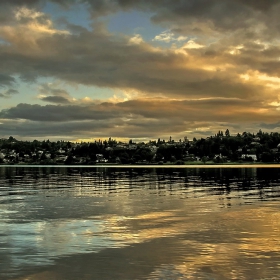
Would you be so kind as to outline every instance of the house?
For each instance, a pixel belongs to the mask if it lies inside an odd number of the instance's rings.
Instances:
[[[116,148],[121,149],[127,149],[128,148],[128,144],[124,143],[121,143],[117,144]]]
[[[158,149],[159,148],[154,145],[150,145],[152,146],[149,146],[150,151],[153,152],[157,152]]]
[[[252,158],[253,161],[257,161],[257,156],[254,154],[242,154],[241,157],[243,159],[247,159]]]
[[[101,163],[108,162],[108,160],[104,158],[103,154],[96,154],[96,161],[97,163]]]
[[[253,137],[253,141],[258,142],[260,141],[260,138],[259,137],[255,137],[254,139]]]
[[[66,151],[60,148],[57,152],[61,154],[65,154],[66,152]]]
[[[57,163],[64,163],[66,161],[67,157],[68,156],[62,155],[60,155],[55,158],[55,159]]]
[[[51,159],[51,153],[46,153],[45,155],[47,159]]]
[[[137,149],[137,145],[133,144],[129,144],[129,145],[128,149],[131,150],[136,150]]]
[[[261,144],[260,143],[255,141],[256,142],[251,142],[251,145],[254,146],[261,146]]]

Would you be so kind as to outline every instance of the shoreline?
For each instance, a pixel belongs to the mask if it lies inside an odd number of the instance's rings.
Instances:
[[[192,168],[205,168],[203,169],[210,168],[280,168],[280,163],[267,163],[263,164],[253,163],[247,163],[243,164],[237,163],[226,163],[224,164],[187,164],[183,165],[167,164],[160,165],[156,164],[146,164],[142,165],[138,164],[106,164],[84,165],[43,165],[38,164],[32,165],[33,164],[27,165],[29,164],[0,165],[0,167],[19,167],[23,168],[30,167],[41,168],[39,167],[60,168],[177,168],[181,169]]]

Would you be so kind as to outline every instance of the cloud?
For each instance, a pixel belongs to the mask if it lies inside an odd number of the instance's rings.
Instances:
[[[63,104],[68,104],[69,102],[69,100],[61,96],[45,96],[47,97],[42,97],[41,100],[44,101],[52,103]]]
[[[4,98],[10,98],[12,95],[17,94],[18,94],[18,91],[14,89],[9,89],[1,93],[0,91],[0,99],[1,97]]]
[[[204,46],[197,43],[193,40],[189,40],[186,44],[184,44],[183,48],[190,49],[199,49],[204,47]]]
[[[24,119],[34,121],[55,121],[60,122],[82,120],[96,120],[116,118],[122,118],[135,121],[139,118],[162,120],[165,119],[179,119],[193,121],[203,121],[207,115],[209,120],[218,121],[222,116],[224,120],[235,118],[238,121],[244,115],[251,114],[250,120],[255,119],[259,115],[260,118],[265,118],[265,114],[258,113],[258,108],[262,105],[258,102],[252,102],[245,100],[233,98],[217,98],[209,99],[204,99],[179,100],[159,99],[148,99],[132,100],[116,103],[105,102],[98,104],[80,105],[82,104],[68,105],[44,105],[18,104],[17,106],[0,111],[0,118],[11,119]],[[248,109],[248,104],[251,104],[251,109]],[[253,111],[254,106],[256,111],[254,115]],[[273,106],[268,107],[273,109]],[[276,110],[275,113],[279,114]]]
[[[165,26],[169,24],[173,25],[173,30],[179,30],[189,36],[192,33],[202,32],[200,33],[211,32],[213,35],[216,31],[221,32],[229,31],[232,32],[238,29],[246,29],[254,26],[256,29],[261,21],[267,31],[279,32],[277,17],[280,8],[278,0],[265,1],[261,0],[254,1],[254,0],[245,1],[237,0],[192,0],[180,1],[168,0],[164,1],[158,0],[153,1],[145,0],[134,1],[132,0],[110,0],[104,1],[100,0],[94,1],[85,0],[81,2],[88,4],[93,17],[99,17],[120,11],[141,10],[139,11],[150,12],[154,15],[151,18],[153,22]]]
[[[66,36],[59,34],[30,39],[36,41],[29,43],[28,38],[12,40],[13,46],[7,54],[4,47],[0,47],[0,56],[2,67],[13,74],[21,74],[23,78],[34,79],[39,76],[46,77],[52,77],[73,83],[123,89],[134,89],[150,95],[156,95],[161,94],[171,96],[228,96],[250,96],[253,91],[256,96],[267,90],[261,85],[245,84],[236,73],[247,71],[249,63],[264,69],[268,68],[268,64],[276,70],[278,63],[272,61],[276,55],[261,53],[264,58],[261,62],[258,55],[251,56],[247,48],[243,49],[240,57],[232,58],[225,46],[220,51],[221,46],[214,46],[191,49],[187,46],[179,51],[156,48],[144,42],[140,44],[130,44],[130,39],[125,36],[118,37],[101,28],[96,28],[92,32],[84,31],[77,35]],[[219,71],[224,68],[228,72]],[[23,47],[28,46],[28,51]]]
[[[158,35],[157,34],[153,40],[154,41],[162,41],[168,43],[169,43],[169,42],[174,40],[173,35],[174,37],[174,34],[166,31],[163,32]]]
[[[33,9],[20,7],[17,11],[18,20],[15,26],[0,29],[0,35],[11,44],[7,54],[7,46],[0,46],[0,57],[3,68],[13,75],[18,74],[24,80],[33,81],[38,77],[52,77],[73,83],[126,90],[131,89],[137,90],[147,95],[161,95],[177,97],[213,96],[244,97],[259,96],[270,91],[264,84],[245,83],[239,76],[251,69],[256,69],[261,72],[275,75],[279,75],[279,47],[275,45],[269,45],[264,51],[261,47],[264,42],[258,43],[253,40],[242,41],[244,48],[236,50],[240,39],[244,40],[245,36],[243,29],[232,33],[227,39],[223,37],[210,44],[204,44],[202,39],[188,41],[183,47],[168,50],[157,48],[142,40],[141,36],[137,34],[133,37],[117,36],[108,32],[104,26],[95,24],[93,32],[82,29],[77,33],[71,34],[64,30],[58,30],[54,28],[50,18],[44,14]],[[165,1],[165,6],[171,9],[159,9],[156,15],[167,13],[166,18],[177,24],[177,17],[183,10],[188,16],[193,10],[201,22],[208,23],[204,19],[225,11],[229,11],[232,6],[247,9],[253,14],[257,11],[258,7],[254,8],[252,3],[245,6],[238,1],[222,2],[216,0],[204,2],[200,0],[198,2],[205,5],[199,10],[196,2],[190,0],[180,4],[169,1]],[[133,1],[114,1],[114,9],[149,9],[159,5],[158,1],[141,1],[137,4]],[[158,35],[158,40],[183,40],[182,35],[175,36],[172,30]],[[88,4],[99,9],[107,8],[110,12],[109,1],[98,2]],[[260,13],[265,15],[270,12],[269,6]],[[32,29],[30,24],[35,22],[40,28]],[[208,6],[209,14],[205,12]],[[191,20],[193,16],[186,17]],[[235,13],[239,13],[236,7]]]
[[[67,104],[72,102],[74,100],[73,99],[66,90],[58,88],[57,89],[55,84],[48,83],[50,84],[44,83],[46,84],[41,84],[39,88],[39,94],[38,98],[43,101],[51,103],[62,104]]]
[[[264,106],[261,102],[245,100],[236,98],[208,98],[184,100],[154,99],[144,99],[132,100],[116,103],[112,103],[106,102],[98,104],[83,105],[79,104],[74,105],[70,104],[58,105],[43,105],[20,104],[14,107],[0,111],[1,130],[4,134],[11,135],[22,135],[31,137],[39,134],[43,137],[53,139],[59,135],[71,136],[75,139],[79,139],[93,137],[105,137],[109,136],[124,138],[148,138],[167,137],[171,135],[182,137],[189,134],[202,136],[205,131],[210,135],[225,127],[229,128],[233,132],[238,132],[246,130],[245,128],[259,130],[261,123],[274,123],[278,122],[279,111],[273,106]]]
[[[118,117],[119,113],[116,111],[110,111],[111,107],[107,106],[106,104],[97,106],[91,105],[87,106],[73,105],[64,106],[60,105],[47,105],[43,106],[36,104],[33,105],[21,103],[16,106],[11,108],[2,110],[0,113],[0,118],[7,119],[24,119],[34,121],[49,121],[47,122],[53,121],[60,122],[82,120],[96,120],[112,118]]]
[[[135,45],[142,43],[143,41],[143,39],[141,35],[139,34],[135,34],[134,36],[129,39],[129,44],[137,44]]]
[[[42,124],[46,125],[46,135],[58,135],[61,127],[66,135],[74,135],[80,139],[81,130],[105,136],[109,134],[142,137],[168,134],[168,130],[177,135],[183,135],[184,131],[200,131],[204,127],[210,133],[219,126],[239,123],[243,123],[243,127],[253,128],[260,123],[276,123],[279,112],[280,98],[279,94],[280,62],[279,24],[278,15],[280,11],[279,1],[203,0],[172,1],[122,0],[91,1],[87,0],[73,1],[56,0],[50,1],[58,4],[57,8],[67,10],[72,4],[77,3],[87,6],[92,15],[91,31],[80,26],[71,24],[64,20],[63,29],[58,28],[51,15],[42,12],[42,7],[49,1],[0,1],[0,39],[6,42],[0,45],[0,87],[12,87],[15,83],[15,77],[20,77],[21,81],[34,82],[39,78],[50,78],[61,83],[39,84],[37,97],[48,105],[17,104],[0,112],[2,128],[11,121],[34,132],[32,124],[37,128]],[[151,23],[159,25],[165,31],[157,35],[150,41],[138,34],[132,36],[110,33],[103,21],[102,16],[121,11],[139,10],[151,14]],[[64,83],[108,88],[115,92],[138,92],[128,98],[112,97],[105,102],[94,102],[94,95],[76,100],[62,87]],[[14,92],[7,90],[1,93],[0,97],[10,97]],[[157,41],[169,43],[173,43],[170,49],[157,43]],[[25,133],[20,128],[18,133]]]
[[[189,38],[185,36],[179,36],[176,38],[174,34],[175,33],[173,33],[168,30],[167,30],[165,31],[164,31],[158,35],[155,36],[153,40],[154,41],[162,41],[168,43],[172,41],[178,41],[178,42],[187,40]]]
[[[45,83],[40,85],[39,90],[40,94],[44,94],[48,95],[49,94],[59,96],[69,97],[69,93],[65,90],[63,89],[57,88],[55,84],[51,83]]]
[[[107,121],[94,121],[96,122],[89,121],[85,121],[67,122],[63,123],[49,122],[42,122],[15,120],[11,121],[7,120],[1,120],[0,128],[3,136],[9,137],[9,135],[12,135],[30,139],[38,138],[45,139],[68,139],[73,140],[80,137],[86,138],[88,134],[89,135],[94,135],[95,131],[102,129],[106,134],[105,130],[107,130],[110,125]]]
[[[3,74],[0,73],[0,87],[5,86],[10,86],[14,84],[15,82],[15,78],[9,75]]]
[[[201,23],[203,22],[209,25],[213,24],[213,29],[226,30],[232,31],[241,28],[247,28],[259,22],[263,22],[266,26],[273,27],[273,31],[277,30],[277,20],[276,16],[279,11],[279,0],[272,0],[268,1],[258,0],[257,1],[251,0],[246,1],[238,0],[192,0],[180,1],[168,0],[164,1],[158,0],[153,1],[145,0],[133,1],[135,0],[105,0],[97,0],[93,1],[89,0],[50,0],[50,2],[59,4],[61,8],[66,8],[76,3],[86,4],[93,17],[98,17],[121,11],[139,10],[141,11],[153,13],[152,19],[154,23],[163,24],[170,23],[182,30],[196,31],[203,30]],[[14,1],[3,0],[0,5],[4,7],[20,7],[25,6],[29,8],[37,8],[43,5],[46,1],[41,0],[21,1],[18,0]]]
[[[260,128],[264,131],[271,131],[271,128],[264,128],[261,123],[255,122],[254,124],[248,123],[241,124],[237,123],[217,122],[183,121],[179,123],[171,120],[157,121],[151,119],[150,124],[141,121],[129,124],[120,119],[111,120],[81,121],[75,121],[62,123],[60,122],[39,122],[24,120],[14,120],[0,119],[0,126],[2,137],[8,137],[12,135],[18,139],[27,139],[31,140],[38,139],[44,139],[57,140],[66,139],[73,141],[76,139],[93,139],[113,137],[122,139],[127,138],[146,139],[147,141],[151,139],[168,139],[171,134],[176,140],[185,136],[192,137],[203,137],[216,134],[220,130],[224,130],[229,129],[232,135],[245,131],[258,132]],[[204,131],[199,130],[203,127]]]
[[[38,52],[40,47],[38,41],[42,38],[47,38],[58,34],[61,35],[68,35],[70,31],[64,30],[59,30],[55,28],[51,19],[48,15],[45,14],[34,9],[31,9],[24,6],[21,6],[16,8],[10,13],[9,22],[0,25],[0,38],[9,44],[6,46],[2,46],[3,50],[7,51],[7,48],[20,48],[23,53]]]

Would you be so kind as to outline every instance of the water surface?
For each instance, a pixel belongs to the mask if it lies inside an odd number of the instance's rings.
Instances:
[[[0,279],[191,279],[280,279],[280,168],[179,168],[84,168],[72,167],[68,168],[46,167],[0,167]]]

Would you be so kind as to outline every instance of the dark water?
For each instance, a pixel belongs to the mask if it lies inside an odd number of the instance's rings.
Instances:
[[[280,168],[193,169],[143,168],[132,169],[102,168],[54,168],[0,167],[0,279],[187,279],[280,279]]]

